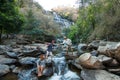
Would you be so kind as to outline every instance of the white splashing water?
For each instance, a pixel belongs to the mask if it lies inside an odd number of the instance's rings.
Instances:
[[[67,70],[67,73],[63,75],[59,75],[55,74],[49,79],[47,80],[80,80],[80,77],[75,73],[69,70],[68,72]]]

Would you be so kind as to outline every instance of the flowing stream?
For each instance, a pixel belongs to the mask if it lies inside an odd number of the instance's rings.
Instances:
[[[58,57],[54,56],[52,59],[54,62],[55,63],[53,67],[54,67],[54,73],[51,77],[47,77],[41,78],[38,79],[37,75],[35,75],[36,69],[35,67],[31,69],[26,70],[22,70],[18,75],[18,80],[80,80],[80,78],[76,73],[71,71],[71,70],[68,69],[68,66],[65,60],[65,57],[64,56],[60,57]]]

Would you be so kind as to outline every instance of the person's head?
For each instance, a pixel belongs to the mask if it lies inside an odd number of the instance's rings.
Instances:
[[[55,40],[52,40],[51,43],[55,43]]]
[[[41,60],[45,59],[45,54],[42,54],[39,56]]]
[[[40,48],[40,46],[38,46],[35,48],[39,50]]]
[[[65,37],[64,35],[64,39],[67,39],[66,35]]]

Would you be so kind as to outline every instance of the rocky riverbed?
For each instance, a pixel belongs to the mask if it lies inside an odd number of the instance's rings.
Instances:
[[[40,54],[45,54],[45,53],[47,46],[46,44],[38,43],[31,44],[32,43],[27,42],[28,44],[24,44],[26,43],[24,40],[22,44],[22,42],[16,42],[16,44],[4,45],[0,45],[0,80],[31,80],[55,80],[53,79],[58,78],[58,80],[64,79],[65,80],[69,80],[73,79],[80,80],[80,77],[74,72],[73,72],[70,70],[68,68],[64,55],[62,55],[62,53],[57,54],[54,54],[54,58],[53,56],[52,60],[47,60],[47,62],[45,70],[43,72],[43,76],[41,77],[37,77],[37,64],[36,64]],[[57,46],[55,46],[54,51],[56,53],[57,51]],[[39,50],[38,48],[39,45]]]
[[[74,52],[69,52],[69,54],[68,55],[64,54],[67,52],[63,49],[62,51],[61,49],[57,43],[54,49],[54,57],[50,60],[48,60],[48,63],[46,68],[45,69],[42,77],[37,77],[37,69],[36,62],[39,58],[39,55],[46,52],[46,44],[40,43],[31,43],[27,42],[27,44],[22,43],[22,42],[18,44],[19,43],[7,45],[0,45],[0,80],[55,80],[53,79],[58,80],[120,80],[120,62],[119,54],[120,56],[119,46],[120,46],[119,42],[113,42],[97,40],[90,43],[89,44],[81,43],[76,46],[72,46],[73,50],[74,48]],[[38,45],[41,48],[37,49]]]

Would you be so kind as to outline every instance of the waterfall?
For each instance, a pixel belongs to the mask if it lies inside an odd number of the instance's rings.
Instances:
[[[61,26],[61,28],[68,28],[74,23],[68,20],[63,18],[55,12],[53,12],[53,14],[55,22],[59,23]]]
[[[80,80],[80,78],[76,73],[69,70],[67,64],[65,60],[65,57],[54,57],[53,60],[55,63],[56,68],[55,66],[56,70],[57,68],[57,72],[55,72],[53,76],[48,79],[49,80]]]
[[[68,67],[66,67],[65,57],[54,57],[53,60],[55,64],[55,72],[57,75],[61,75],[65,74],[66,70],[67,72]]]

